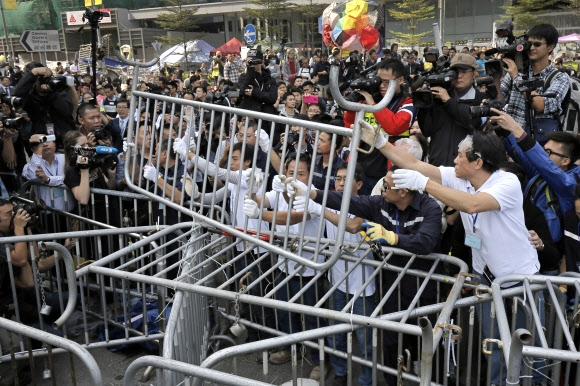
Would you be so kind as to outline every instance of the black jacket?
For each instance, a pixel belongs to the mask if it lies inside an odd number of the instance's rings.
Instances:
[[[472,118],[470,110],[470,106],[479,106],[486,95],[476,90],[474,99],[461,100],[450,93],[451,98],[445,103],[441,103],[441,101],[434,101],[433,107],[428,109],[419,109],[418,114],[418,120],[422,133],[426,136],[431,138],[429,149],[429,163],[436,166],[454,166],[453,161],[457,155],[458,149],[458,145],[466,136],[482,126],[481,122],[481,118]]]
[[[40,96],[34,91],[34,87],[37,77],[30,72],[27,72],[20,81],[14,91],[14,95],[23,99],[23,108],[28,114],[31,120],[32,134],[48,134],[46,124],[49,123],[54,123],[54,133],[56,136],[57,147],[62,144],[62,138],[68,131],[77,129],[72,116],[73,108],[72,100],[67,90],[59,93],[53,92],[45,96]]]
[[[277,99],[277,93],[276,80],[271,77],[270,72],[267,68],[262,68],[260,73],[256,72],[254,68],[250,66],[247,71],[240,76],[238,83],[240,90],[240,108],[250,110],[273,114],[277,114],[278,113],[273,106]],[[253,86],[252,96],[246,96],[244,90],[250,85]]]

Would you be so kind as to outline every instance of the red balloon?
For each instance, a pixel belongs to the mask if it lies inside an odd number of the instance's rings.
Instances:
[[[332,39],[331,36],[332,30],[331,26],[328,24],[324,24],[326,25],[323,25],[322,35],[323,41],[326,46],[328,46],[332,43]]]
[[[378,30],[369,24],[364,27],[361,34],[360,41],[366,51],[367,50],[371,49],[377,42],[379,38],[379,34]]]

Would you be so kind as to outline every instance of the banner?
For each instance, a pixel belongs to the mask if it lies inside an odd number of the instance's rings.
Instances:
[[[16,0],[4,0],[4,9],[9,10],[16,10],[18,9]]]

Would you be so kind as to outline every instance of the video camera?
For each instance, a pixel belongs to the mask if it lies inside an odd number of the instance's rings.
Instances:
[[[515,37],[513,34],[513,25],[511,21],[507,21],[499,25],[495,32],[498,38],[506,38],[508,45],[498,48],[494,48],[486,51],[486,55],[501,54],[504,58],[508,58],[512,60],[516,63],[519,72],[525,72],[524,69],[528,67],[529,62],[527,54],[531,47],[531,43],[527,40],[528,36],[525,34]],[[502,74],[505,66],[502,60],[493,60],[485,63],[485,71],[487,75]]]
[[[81,169],[90,169],[100,167],[107,169],[112,167],[115,165],[116,157],[114,157],[118,152],[117,148],[105,146],[87,147],[83,147],[76,145],[78,146],[72,146],[74,152],[69,161],[72,166],[77,166]],[[77,164],[77,156],[88,157],[88,164]]]
[[[109,17],[111,13],[107,12],[104,12],[92,9],[93,8],[86,7],[85,12],[83,15],[83,21],[87,21],[91,24],[96,24],[100,21],[105,17]]]
[[[429,49],[424,54],[425,61],[431,63],[432,65],[431,69],[421,74],[415,83],[420,84],[427,83],[428,87],[441,87],[451,91],[453,81],[457,78],[457,71],[449,69],[450,61],[446,56],[439,56],[439,51],[436,49]],[[421,89],[413,91],[412,95],[414,108],[431,108],[433,105],[433,96],[430,89]]]
[[[0,113],[0,119],[2,123],[4,128],[9,129],[20,131],[25,129],[26,124],[26,120],[23,117],[11,118],[8,116],[6,116],[2,113]]]
[[[29,143],[31,147],[35,147],[43,143],[54,142],[56,139],[55,135],[47,135],[40,137],[40,138],[38,142],[29,142]]]

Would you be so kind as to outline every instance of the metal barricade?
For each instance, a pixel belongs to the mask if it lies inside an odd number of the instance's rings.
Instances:
[[[328,196],[334,189],[334,175],[330,173],[315,175],[315,161],[334,165],[338,160],[335,150],[341,136],[348,137],[355,146],[359,143],[360,132],[359,125],[365,111],[378,111],[386,106],[394,94],[395,82],[391,83],[385,98],[375,106],[364,106],[340,101],[358,112],[354,130],[213,104],[196,102],[136,91],[132,92],[131,115],[140,107],[143,112],[136,128],[131,121],[127,130],[128,151],[125,155],[124,177],[130,188],[152,200],[153,217],[171,228],[191,218],[203,234],[216,235],[223,248],[211,250],[208,235],[206,247],[199,248],[181,264],[182,270],[174,281],[102,266],[123,254],[122,250],[86,268],[87,272],[175,289],[174,305],[201,300],[220,299],[211,306],[219,308],[218,317],[233,322],[230,332],[241,342],[244,334],[242,326],[248,326],[251,333],[257,330],[259,340],[248,344],[249,349],[258,349],[266,336],[281,336],[306,346],[313,345],[301,336],[300,328],[283,333],[279,319],[280,315],[290,312],[299,314],[313,325],[305,329],[322,329],[314,348],[322,352],[334,352],[357,362],[373,366],[375,383],[380,370],[425,384],[430,382],[433,357],[444,333],[450,330],[450,316],[465,279],[462,274],[456,279],[441,274],[443,262],[457,266],[460,272],[467,271],[464,263],[450,256],[435,255],[421,256],[390,248],[374,251],[365,243],[345,242],[351,189],[343,192],[336,232],[332,239],[325,238],[325,219],[314,216],[309,230],[292,231],[290,225],[311,220],[307,212],[297,216],[283,208],[284,195],[274,192],[268,198],[277,226],[270,226],[263,222],[269,213],[263,199],[259,205],[261,212],[256,221],[247,219],[241,210],[244,199],[253,197],[253,192],[266,195],[269,175],[299,176],[301,153],[306,149],[312,160],[305,181],[307,194],[316,182],[323,196],[322,207],[326,205]],[[342,354],[326,345],[326,338],[340,332],[366,327],[375,330],[367,340],[387,332],[422,337],[422,353],[415,352],[414,357],[423,362],[421,376],[401,373],[395,364],[389,368],[378,364],[377,344],[373,358],[360,359],[350,352]],[[293,126],[297,127],[296,154],[290,155],[290,144],[284,142],[280,156],[273,154],[265,138],[284,134],[287,138]],[[377,302],[367,314],[352,313],[354,303],[370,295],[365,290],[377,282]],[[165,356],[180,355],[175,345],[194,341],[203,342],[205,338],[183,330],[178,338],[164,348]],[[195,143],[194,153],[184,153],[182,161],[172,150],[178,137],[189,149],[190,141]],[[353,185],[357,152],[354,146],[347,168],[346,186]],[[246,160],[255,165],[263,161],[264,184],[256,173],[246,173],[243,164]],[[336,310],[328,307],[328,302],[339,293],[339,287],[345,291],[347,301]],[[318,145],[329,138],[331,143],[329,159],[323,158]],[[347,274],[361,270],[360,288],[353,288]],[[189,274],[200,272],[215,261],[216,265],[203,277],[186,280]],[[338,264],[344,266],[345,277],[334,277],[329,269]],[[231,222],[225,221],[226,210],[216,214],[214,206],[221,203],[230,210]],[[239,145],[233,145],[236,126],[245,134],[238,137]],[[223,331],[221,322],[214,319],[214,333]],[[187,300],[182,291],[204,296]],[[225,154],[226,164],[219,168],[220,154]],[[288,288],[298,284],[297,291],[287,296]],[[251,129],[256,132],[255,147],[251,142]],[[431,316],[430,320],[415,321],[419,316]],[[410,287],[401,287],[401,281],[413,283]],[[324,328],[328,320],[340,323]],[[402,354],[404,348],[399,343],[397,351]],[[219,340],[219,336],[210,335],[208,339]]]

